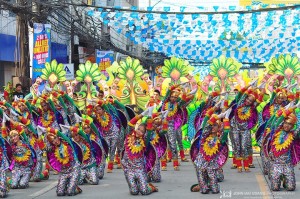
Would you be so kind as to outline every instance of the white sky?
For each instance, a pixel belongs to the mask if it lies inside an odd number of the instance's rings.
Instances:
[[[164,7],[176,7],[185,6],[187,7],[186,10],[188,10],[188,7],[192,7],[202,6],[206,7],[207,6],[238,6],[239,4],[239,0],[139,0],[139,7],[147,7],[151,5],[151,6]]]

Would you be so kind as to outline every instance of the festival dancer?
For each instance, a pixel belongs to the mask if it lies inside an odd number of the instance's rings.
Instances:
[[[53,169],[60,173],[58,181],[57,190],[56,189],[57,196],[66,196],[64,195],[72,196],[76,195],[82,192],[82,191],[78,186],[80,175],[80,160],[78,156],[82,152],[75,148],[74,143],[72,143],[71,139],[56,129],[48,127],[49,128],[44,128],[39,126],[37,127],[46,133],[46,137],[50,145],[48,146],[47,151],[47,156],[49,164],[51,165]]]
[[[76,119],[74,114],[81,115],[81,113],[75,103],[73,99],[66,93],[61,91],[59,94],[54,94],[52,95],[57,96],[58,99],[61,104],[65,107],[67,116],[69,120],[70,125],[75,125],[76,123]]]
[[[42,94],[40,97],[36,98],[34,98],[32,102],[32,106],[38,114],[39,115],[37,119],[37,125],[42,127],[45,128],[51,127],[52,128],[61,130],[59,124],[64,124],[64,120],[62,115],[57,110],[53,101],[51,100],[49,95],[47,94]],[[36,104],[39,98],[40,102],[40,107],[37,107]],[[46,169],[50,171],[50,167],[48,163],[46,165]],[[45,144],[48,145],[49,145],[48,140],[46,139],[44,139]]]
[[[227,111],[219,115],[213,114],[213,111],[207,111],[204,119],[202,125],[202,132],[192,145],[191,152],[191,156],[196,168],[196,171],[198,180],[198,184],[196,184],[191,187],[191,191],[194,192],[200,191],[203,194],[207,194],[211,190],[215,194],[220,192],[218,176],[220,170],[225,163],[228,155],[228,149],[226,144],[227,136],[229,132],[230,124],[228,119],[231,111],[229,108]],[[222,123],[221,119],[223,119],[223,123],[224,129],[222,129]],[[193,150],[194,147],[198,147],[200,149]]]
[[[109,147],[109,161],[107,171],[107,173],[111,173],[113,169],[113,163],[118,141],[120,130],[120,128],[118,124],[118,119],[114,114],[110,114],[108,109],[103,100],[99,100],[94,108],[94,111],[91,110],[92,107],[88,107],[88,115],[91,115],[93,119],[95,124],[102,135],[106,141]]]
[[[136,116],[128,123],[130,126],[130,133],[126,135],[124,146],[125,146],[124,154],[121,161],[126,179],[128,184],[130,193],[133,195],[137,195],[140,193],[143,195],[148,195],[154,192],[156,192],[159,190],[150,183],[147,183],[147,177],[145,165],[146,160],[145,153],[147,146],[147,144],[144,137],[146,132],[153,130],[152,121],[150,120],[145,123],[139,124],[136,129],[135,127],[138,121],[144,116],[148,114],[148,109],[140,115]]]
[[[34,121],[33,116],[31,104],[27,101],[23,99],[15,99],[15,100],[12,104],[12,106],[9,105],[9,106],[12,110],[11,115],[13,115],[12,119],[15,121],[21,122],[20,119],[20,118],[24,118],[31,121],[31,124],[35,129],[36,125]]]
[[[287,96],[287,90],[283,88],[276,88],[278,89],[274,90],[270,98],[269,103],[268,102],[261,113],[260,112],[259,118],[260,126],[262,126],[262,128],[265,128],[266,124],[271,122],[272,120],[271,118],[274,116],[277,111],[284,107],[288,103]],[[263,167],[263,172],[266,176],[268,174],[269,166],[269,161],[265,159],[264,154],[262,149],[260,153]],[[260,127],[256,133],[257,142],[261,147],[262,141],[266,135],[267,131],[265,131],[262,135],[258,135],[260,132]]]
[[[84,181],[85,181],[92,185],[97,185],[99,182],[99,178],[97,172],[97,165],[95,151],[91,141],[87,135],[80,129],[78,127],[70,126],[63,126],[63,128],[67,128],[71,131],[72,139],[75,142],[80,146],[83,152],[83,160],[81,165],[79,183],[80,185],[84,183]]]
[[[7,177],[6,172],[9,168],[9,158],[7,152],[7,150],[11,150],[10,146],[7,142],[2,136],[2,134],[0,134],[0,163],[1,161],[0,168],[0,198],[5,198],[7,195],[9,191],[7,181]],[[9,149],[6,148],[9,147]]]
[[[192,121],[194,128],[195,134],[200,130],[201,124],[205,116],[206,112],[213,108],[216,103],[216,99],[219,95],[220,97],[220,92],[215,91],[211,93],[210,93],[206,100],[201,102],[197,109],[197,111],[194,116],[191,115],[189,119],[190,120],[194,120]]]
[[[32,177],[33,181],[38,182],[42,180],[45,180],[49,178],[49,169],[42,171],[43,163],[42,159],[43,151],[44,147],[45,149],[45,145],[42,139],[42,137],[38,136],[38,134],[35,128],[34,127],[33,122],[26,117],[15,115],[14,119],[17,119],[19,122],[14,121],[9,118],[5,113],[4,115],[5,119],[11,123],[11,124],[18,125],[18,123],[21,125],[28,140],[29,140],[29,144],[32,150],[34,150],[36,157],[36,164]]]
[[[121,153],[124,149],[124,144],[125,136],[128,132],[127,124],[130,119],[129,115],[124,105],[117,100],[115,100],[112,96],[108,96],[108,97],[106,100],[106,105],[111,115],[113,115],[117,120],[116,124],[120,130],[120,131],[117,143],[117,147],[115,156],[114,161],[117,165],[117,169],[122,169],[120,159]]]
[[[298,121],[294,111],[295,109],[300,107],[300,102],[296,106],[286,109],[282,109],[276,112],[276,122],[270,130],[269,128],[270,133],[268,135],[265,139],[264,143],[267,143],[263,146],[263,150],[270,163],[269,178],[271,182],[271,187],[272,191],[279,191],[280,189],[281,181],[283,181],[283,186],[286,190],[290,191],[294,191],[296,187],[296,182],[294,170],[294,166],[296,166],[299,161],[299,153],[298,149],[300,145],[299,129],[293,130],[295,125],[299,126],[299,121]]]
[[[97,165],[97,174],[99,179],[102,179],[104,176],[104,172],[106,164],[106,159],[108,151],[108,146],[106,142],[102,136],[93,122],[92,118],[86,115],[82,116],[86,118],[79,117],[81,116],[76,115],[76,123],[82,122],[81,123],[83,133],[87,136],[86,137],[93,143],[94,148],[93,152],[95,152],[95,156]],[[99,159],[98,153],[101,152],[101,158]]]
[[[151,131],[151,134],[147,134],[148,137],[148,135],[151,137],[146,139],[150,139],[150,144],[152,144],[156,150],[157,154],[157,157],[155,165],[153,169],[149,174],[148,172],[148,180],[151,181],[156,182],[160,182],[161,180],[161,174],[160,159],[165,155],[167,148],[168,142],[167,144],[167,139],[165,135],[168,129],[168,122],[164,119],[167,115],[167,111],[162,114],[161,112],[152,114],[153,124],[153,131]],[[164,161],[163,163],[162,161],[162,166],[166,166],[166,161]]]
[[[32,174],[32,180],[36,182],[40,182],[41,180],[45,180],[49,178],[49,169],[45,169],[43,172],[43,151],[45,148],[45,144],[41,136],[38,136],[38,134],[36,130],[27,124],[30,124],[29,123],[29,121],[24,118],[21,120],[24,125],[24,122],[28,126],[26,127],[24,126],[24,130],[29,141],[30,146],[33,148],[36,154],[36,165],[34,170]]]
[[[255,126],[258,120],[258,114],[256,108],[257,105],[256,102],[260,103],[263,98],[264,92],[259,94],[256,90],[246,87],[240,91],[236,99],[236,105],[234,109],[234,113],[232,118],[230,122],[231,128],[230,134],[233,150],[235,160],[234,160],[237,166],[239,174],[242,170],[242,162],[246,172],[250,172],[249,165],[249,158],[252,154],[252,149],[251,145],[252,143],[250,130]],[[251,87],[257,80],[250,84]]]
[[[12,148],[12,153],[13,157],[12,158],[13,164],[11,165],[12,173],[12,179],[11,188],[14,189],[24,189],[28,187],[31,173],[31,169],[34,168],[34,158],[35,154],[34,153],[30,148],[26,135],[25,136],[24,131],[20,125],[15,128],[19,130],[13,130],[9,132],[9,135]]]
[[[53,99],[52,100],[55,107],[55,110],[60,114],[63,119],[63,124],[66,125],[70,125],[69,122],[70,121],[68,116],[67,113],[67,108],[64,102],[62,100],[62,103],[60,102],[55,98]]]
[[[53,102],[49,97],[48,95],[44,94],[39,98],[40,100],[40,104],[41,108],[37,108],[37,110],[39,114],[38,122],[37,122],[39,126],[41,126],[45,128],[52,127],[50,128],[60,129],[59,124],[64,124],[63,118],[62,118],[61,114],[57,111]],[[34,99],[32,103],[34,105],[36,104],[37,100],[38,99]]]
[[[193,98],[194,97],[193,93],[194,91],[188,94],[184,93],[180,99],[179,97],[181,90],[179,87],[181,85],[173,85],[167,93],[165,97],[165,99],[162,105],[162,111],[164,111],[168,110],[168,114],[166,119],[169,123],[168,131],[167,135],[169,144],[169,146],[172,152],[173,164],[174,170],[179,171],[178,155],[176,142],[178,142],[178,144],[180,151],[181,160],[185,162],[188,161],[185,157],[185,156],[182,143],[182,136],[181,127],[183,124],[185,120],[183,110],[187,105]],[[167,168],[162,166],[162,170],[167,170],[165,169]]]

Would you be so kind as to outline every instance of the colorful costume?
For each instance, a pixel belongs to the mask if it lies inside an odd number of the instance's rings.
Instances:
[[[39,117],[37,121],[37,124],[45,128],[52,127],[50,128],[60,129],[59,124],[64,124],[64,120],[60,113],[57,111],[53,102],[47,95],[43,95],[41,98],[41,104],[44,103],[46,103],[45,105],[43,104],[43,106],[47,106],[49,106],[48,107],[44,109],[44,107],[38,109]],[[35,106],[36,100],[34,98],[33,103]]]
[[[30,146],[26,140],[26,134],[25,136],[21,130],[22,136],[24,140],[19,140],[19,142],[17,143],[12,144],[12,163],[10,167],[12,171],[12,179],[11,188],[14,189],[20,188],[23,189],[28,187],[31,173],[31,169],[34,169],[35,165],[34,159],[35,157],[34,151],[30,148]],[[19,132],[13,129],[10,133],[10,137],[17,136],[15,135],[19,136]]]
[[[258,118],[258,114],[256,109],[255,100],[261,102],[264,95],[260,95],[254,90],[244,88],[238,95],[236,99],[236,103],[233,108],[233,114],[230,122],[231,128],[230,135],[232,146],[233,146],[234,162],[237,166],[240,173],[242,170],[242,162],[243,160],[243,165],[246,171],[249,171],[249,157],[252,157],[252,143],[250,130],[257,124]]]
[[[109,147],[109,153],[108,151],[109,156],[109,160],[107,172],[112,172],[113,168],[113,163],[116,150],[119,137],[120,129],[120,124],[118,119],[116,115],[110,113],[104,101],[99,101],[95,108],[96,110],[99,105],[100,108],[104,110],[102,115],[100,115],[95,112],[93,113],[95,113],[92,117],[94,118],[94,122],[99,131],[106,141]]]
[[[294,126],[297,122],[297,118],[292,109],[286,110],[278,110],[277,115],[276,124],[271,126],[270,133],[266,137],[264,141],[263,150],[265,156],[269,161],[270,167],[269,174],[269,178],[271,182],[271,189],[274,191],[279,191],[280,189],[281,181],[283,181],[283,187],[290,191],[294,191],[296,187],[296,182],[294,170],[294,166],[299,162],[299,158],[300,150],[299,152],[300,143],[300,139],[298,134],[300,130],[294,131],[295,130],[285,131],[285,122]]]
[[[168,144],[167,139],[165,135],[168,129],[168,125],[167,121],[164,121],[161,125],[161,126],[155,128],[153,132],[152,130],[151,133],[147,134],[146,139],[150,139],[150,143],[155,149],[157,154],[156,158],[157,157],[155,165],[152,171],[148,173],[148,180],[151,181],[156,182],[160,182],[161,180],[161,173],[160,160],[165,154],[166,153]],[[152,117],[154,121],[159,118],[157,114],[153,114]],[[149,137],[149,138],[147,137],[148,135]]]
[[[9,144],[7,142],[2,136],[0,133],[0,163],[1,161],[0,170],[0,198],[5,198],[8,192],[7,181],[6,171],[8,170],[9,166],[9,159],[11,155],[11,148]]]
[[[120,157],[121,153],[124,149],[124,144],[125,136],[128,132],[128,128],[127,124],[130,119],[131,119],[129,115],[125,106],[117,100],[115,100],[111,98],[107,99],[107,106],[110,111],[111,114],[114,115],[117,120],[118,127],[120,128],[119,137],[118,137],[116,153],[114,162],[117,164],[117,168],[120,169],[121,169]]]
[[[33,172],[32,179],[37,182],[43,179],[47,179],[49,178],[49,174],[47,170],[43,171],[43,150],[45,145],[41,137],[36,136],[38,135],[32,134],[30,135],[28,135],[30,141],[29,142],[31,147],[35,150],[36,154],[36,158],[37,160],[35,168]]]
[[[108,146],[106,142],[103,138],[99,132],[92,119],[90,118],[86,118],[82,120],[82,123],[83,131],[88,139],[93,143],[94,149],[95,154],[97,163],[97,174],[100,180],[101,179],[104,177],[104,172],[106,163],[106,159],[108,152]],[[91,128],[92,129],[88,132],[83,129],[87,127]],[[99,160],[99,154],[101,151],[101,157]],[[100,147],[100,149],[97,148]]]
[[[146,150],[146,145],[144,137],[136,137],[136,131],[131,127],[131,133],[126,136],[124,145],[125,147],[124,154],[121,161],[126,179],[129,187],[130,192],[132,195],[136,195],[140,193],[143,195],[148,195],[158,190],[151,184],[147,182],[147,175],[146,171],[148,163],[145,156]],[[133,127],[136,123],[141,117],[137,116],[129,122],[129,125]],[[148,121],[146,129],[149,131],[152,131],[152,123]],[[152,155],[153,165],[150,164],[152,168],[154,166],[154,162],[156,158],[155,149]],[[154,159],[153,157],[154,154]]]
[[[169,146],[171,150],[173,159],[173,166],[175,170],[179,170],[178,156],[177,147],[177,142],[180,150],[181,161],[187,161],[185,157],[185,156],[182,143],[182,133],[181,128],[184,123],[186,123],[187,116],[186,112],[186,108],[185,108],[188,103],[194,96],[188,96],[185,94],[182,95],[182,98],[178,98],[179,95],[178,86],[172,86],[171,88],[166,95],[165,100],[162,105],[162,111],[166,111],[167,110],[169,111],[166,119],[168,122],[168,130],[167,135]],[[162,160],[162,166],[165,171],[166,167],[166,159]],[[175,102],[171,102],[168,97],[174,97],[176,101]]]
[[[279,88],[272,93],[269,103],[267,103],[264,107],[262,111],[259,115],[259,120],[260,126],[257,131],[256,134],[256,140],[257,142],[261,147],[262,141],[269,132],[269,127],[268,130],[264,130],[268,124],[272,124],[271,123],[273,119],[272,119],[277,111],[282,108],[287,104],[287,94],[285,89]],[[269,163],[267,159],[266,160],[262,149],[260,152],[262,164],[263,166],[263,172],[266,176],[268,173],[269,168]]]
[[[77,143],[81,148],[83,153],[83,161],[81,165],[80,173],[79,184],[83,184],[84,182],[85,181],[89,183],[89,184],[96,185],[99,183],[99,179],[97,171],[97,169],[96,152],[94,148],[95,144],[93,147],[91,140],[89,138],[83,131],[76,127],[69,127],[72,132],[72,141]],[[97,152],[101,154],[99,158],[101,162],[102,156],[102,152],[100,147],[98,145]],[[74,137],[78,135],[80,136],[75,138]]]
[[[228,148],[226,143],[227,137],[229,131],[230,125],[228,118],[223,120],[224,124],[224,132],[220,138],[218,133],[212,134],[211,132],[213,127],[212,126],[217,124],[219,129],[222,123],[215,114],[211,115],[214,111],[208,111],[204,119],[203,123],[203,127],[199,136],[193,143],[191,149],[191,157],[195,165],[199,185],[201,193],[207,194],[210,189],[214,193],[220,193],[219,181],[223,180],[223,175],[220,175],[221,169],[224,164],[225,164],[228,157]],[[198,186],[198,184],[192,186],[191,190],[193,191],[193,187]]]
[[[47,128],[47,140],[51,143],[49,148],[47,150],[47,156],[49,164],[51,165],[53,169],[60,173],[56,193],[57,191],[57,196],[62,196],[66,195],[71,196],[81,193],[81,189],[77,186],[80,176],[80,166],[82,159],[82,152],[79,146],[75,144],[65,135],[56,129],[51,128]],[[56,146],[52,142],[58,138],[59,142]]]

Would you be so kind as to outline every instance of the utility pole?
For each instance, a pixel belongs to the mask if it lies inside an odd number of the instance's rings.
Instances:
[[[16,31],[16,39],[15,60],[15,76],[18,77],[22,77],[19,79],[23,85],[27,84],[26,80],[27,78],[25,77],[29,77],[29,62],[30,58],[29,53],[29,45],[28,24],[28,20],[24,14],[18,13],[16,17],[17,24]],[[17,0],[17,4],[21,5],[25,7],[27,5],[26,0]]]

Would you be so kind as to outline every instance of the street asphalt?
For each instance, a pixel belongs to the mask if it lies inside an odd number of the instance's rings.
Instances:
[[[257,168],[251,169],[251,173],[237,173],[237,170],[230,169],[231,165],[231,159],[228,160],[227,164],[223,167],[225,177],[224,181],[220,183],[221,189],[221,194],[208,194],[204,195],[200,193],[196,193],[190,192],[190,187],[197,182],[195,170],[191,162],[181,162],[180,171],[174,171],[170,162],[168,165],[168,171],[162,171],[162,183],[153,183],[160,191],[147,196],[133,196],[129,194],[128,186],[125,179],[122,169],[114,169],[112,173],[106,173],[99,185],[85,185],[79,186],[83,189],[83,193],[71,198],[93,199],[122,199],[143,197],[160,199],[193,199],[199,198],[204,199],[225,198],[254,199],[267,199],[272,198],[281,199],[295,199],[300,197],[300,172],[299,167],[295,167],[297,186],[296,191],[292,192],[288,192],[283,190],[279,192],[271,192],[267,176],[264,176],[261,171],[260,157],[254,157],[254,163]],[[11,190],[9,193],[8,198],[19,199],[36,198],[41,199],[48,199],[57,198],[56,193],[57,175],[51,175],[49,180],[37,183],[31,181],[28,189]],[[59,198],[70,198],[68,196]]]

